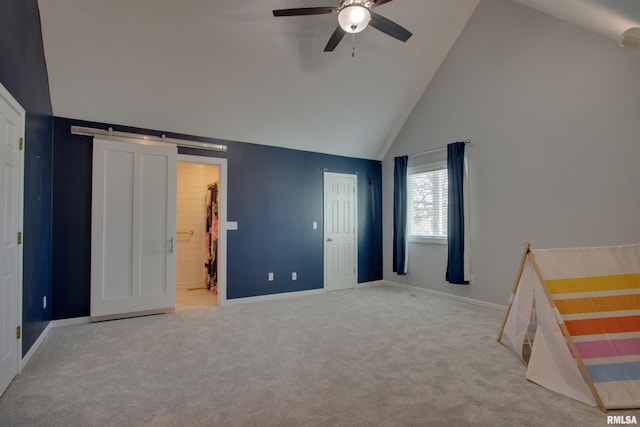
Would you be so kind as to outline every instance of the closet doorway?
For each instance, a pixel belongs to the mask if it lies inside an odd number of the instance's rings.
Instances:
[[[226,249],[223,238],[226,230],[222,207],[224,202],[223,187],[226,170],[226,159],[220,159],[179,155],[177,164],[176,231],[176,310],[213,307],[223,302],[226,291],[223,256]]]

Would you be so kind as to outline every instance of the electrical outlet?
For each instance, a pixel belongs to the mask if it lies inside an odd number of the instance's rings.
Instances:
[[[295,280],[293,281],[297,280],[297,274],[296,272],[292,272],[291,275],[292,280]]]
[[[46,309],[47,305],[47,303],[46,296],[43,296],[43,309]]]
[[[273,281],[274,279],[274,274],[273,272],[269,272],[268,275],[268,281]]]

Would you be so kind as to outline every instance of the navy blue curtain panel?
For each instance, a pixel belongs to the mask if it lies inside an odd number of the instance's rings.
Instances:
[[[464,195],[463,191],[464,175],[464,164],[465,142],[456,142],[447,145],[448,194],[448,256],[446,276],[447,281],[454,284],[469,284],[469,282],[464,280],[464,238],[465,234],[464,225]]]
[[[408,156],[403,156],[395,157],[394,162],[394,215],[393,219],[394,223],[393,244],[393,271],[400,275],[406,275],[405,263],[406,259],[406,232],[407,210],[407,172]]]

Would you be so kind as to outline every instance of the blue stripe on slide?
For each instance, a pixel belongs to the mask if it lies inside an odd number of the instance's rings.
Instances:
[[[586,367],[594,383],[603,382],[634,380],[640,380],[640,362],[628,362],[624,363],[609,364],[597,365],[590,365]]]

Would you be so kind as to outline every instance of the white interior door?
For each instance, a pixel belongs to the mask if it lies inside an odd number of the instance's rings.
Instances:
[[[324,257],[324,284],[325,290],[330,291],[354,288],[357,281],[357,202],[357,175],[338,174],[325,172],[324,177],[324,236],[325,240]]]
[[[98,320],[174,310],[175,306],[175,249],[177,148],[169,144],[130,140],[106,140],[94,138],[93,149],[92,220],[91,320]]]
[[[18,233],[21,227],[21,210],[22,203],[21,190],[23,158],[19,146],[20,139],[24,134],[24,111],[5,89],[0,85],[0,228],[0,396],[18,372],[21,340],[17,338],[16,330],[21,325],[20,316],[21,250],[18,241]]]

